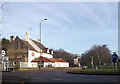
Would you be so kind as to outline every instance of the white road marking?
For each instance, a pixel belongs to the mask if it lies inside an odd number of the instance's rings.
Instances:
[[[26,78],[30,78],[28,77],[23,77]]]
[[[51,79],[54,80],[63,80],[59,78],[53,78],[55,79]]]
[[[42,78],[31,78],[34,79],[44,79]]]

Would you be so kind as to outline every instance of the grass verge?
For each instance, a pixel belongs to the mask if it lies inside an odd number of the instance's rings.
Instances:
[[[74,74],[80,74],[93,75],[120,75],[120,70],[108,69],[97,69],[99,70],[93,69],[80,69],[78,70],[72,70],[67,72],[67,73]]]

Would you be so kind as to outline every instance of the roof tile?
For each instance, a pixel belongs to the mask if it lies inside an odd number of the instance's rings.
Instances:
[[[23,43],[31,50],[36,51],[27,41],[22,40]]]
[[[31,61],[34,62],[54,62],[52,63],[57,62],[67,62],[62,59],[56,58],[49,58],[41,56],[40,57],[34,60]]]

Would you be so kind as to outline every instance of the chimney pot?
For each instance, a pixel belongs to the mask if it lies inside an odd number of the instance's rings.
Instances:
[[[28,41],[30,37],[30,36],[26,31],[25,37],[25,41]]]
[[[15,39],[13,35],[11,37],[10,35],[10,40],[11,42]]]

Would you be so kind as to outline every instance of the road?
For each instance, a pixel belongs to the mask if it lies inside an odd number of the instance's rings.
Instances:
[[[28,82],[116,82],[120,81],[120,76],[103,75],[91,75],[75,74],[69,74],[65,72],[67,71],[21,71],[17,72],[3,72],[2,74],[3,82],[17,82],[21,81]]]

